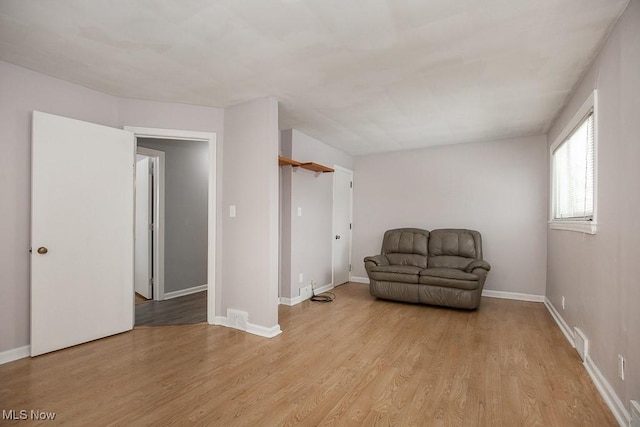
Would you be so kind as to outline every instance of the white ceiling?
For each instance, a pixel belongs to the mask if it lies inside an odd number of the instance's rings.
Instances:
[[[0,0],[0,59],[15,64],[117,96],[222,107],[270,95],[280,100],[280,128],[292,127],[354,155],[464,142],[488,140],[544,133],[629,0],[119,0]]]

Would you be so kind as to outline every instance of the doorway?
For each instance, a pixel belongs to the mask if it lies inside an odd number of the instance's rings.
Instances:
[[[136,326],[176,325],[206,322],[208,229],[207,217],[208,205],[209,147],[206,141],[137,137],[136,230]]]
[[[136,145],[141,150],[143,143],[145,150],[149,149],[165,152],[164,156],[157,155],[158,169],[154,172],[157,183],[157,198],[153,205],[158,208],[154,225],[156,240],[154,247],[161,249],[153,256],[158,261],[154,266],[153,289],[155,293],[151,302],[154,311],[161,311],[170,306],[179,306],[177,310],[193,311],[188,306],[196,300],[196,305],[206,307],[201,319],[215,325],[215,304],[216,214],[215,210],[216,200],[216,176],[217,168],[216,137],[214,133],[125,126],[125,130],[133,132],[136,140]],[[183,289],[178,289],[166,282],[174,272],[173,267],[169,275],[167,261],[171,258],[186,258],[188,262],[190,257],[184,255],[179,249],[176,255],[168,254],[165,234],[171,225],[166,222],[165,213],[168,209],[166,205],[166,182],[172,177],[168,175],[166,150],[159,150],[139,141],[154,140],[158,143],[170,141],[176,146],[182,144],[186,146],[199,144],[205,147],[206,152],[199,156],[197,167],[204,179],[199,181],[198,188],[206,194],[206,199],[196,214],[199,220],[204,220],[205,226],[199,226],[199,237],[203,238],[201,247],[196,252],[201,265],[204,260],[204,274],[199,275],[205,283],[199,283],[190,278],[189,285]],[[177,219],[188,225],[194,225],[195,218],[178,214]],[[189,204],[181,198],[182,196],[178,191],[178,203]],[[158,260],[160,252],[164,253],[164,263]],[[184,272],[184,267],[180,269]]]

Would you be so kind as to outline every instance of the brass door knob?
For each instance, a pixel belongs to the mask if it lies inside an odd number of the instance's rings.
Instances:
[[[39,247],[37,250],[38,253],[41,254],[46,254],[48,251],[49,250],[45,247]]]

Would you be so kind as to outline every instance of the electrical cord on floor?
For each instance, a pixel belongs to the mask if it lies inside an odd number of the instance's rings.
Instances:
[[[331,292],[324,292],[320,294],[316,295],[313,288],[312,289],[312,296],[310,299],[311,301],[320,302],[331,302],[335,300],[336,296]]]

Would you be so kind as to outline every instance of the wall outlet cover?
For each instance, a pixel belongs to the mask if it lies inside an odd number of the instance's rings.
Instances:
[[[585,334],[578,328],[574,326],[574,341],[576,350],[583,361],[585,361],[588,354],[588,340]]]
[[[618,375],[620,379],[624,381],[625,377],[625,360],[623,356],[619,354],[618,357]]]

